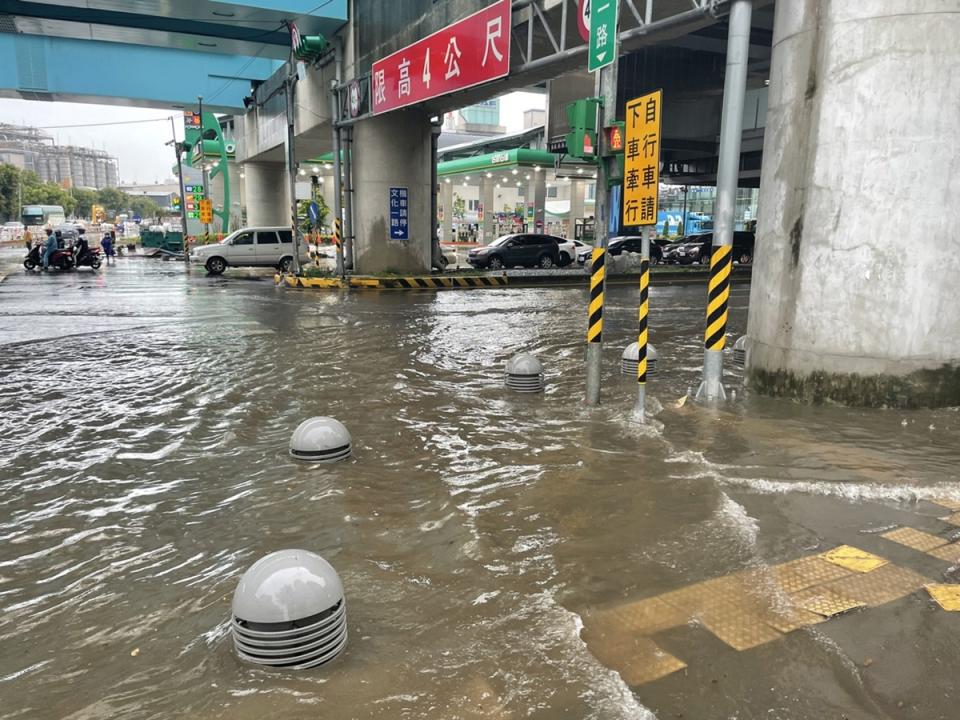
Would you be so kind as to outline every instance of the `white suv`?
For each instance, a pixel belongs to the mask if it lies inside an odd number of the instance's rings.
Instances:
[[[210,274],[218,275],[224,272],[228,266],[253,266],[274,267],[285,273],[293,264],[294,246],[290,227],[254,227],[237,230],[216,244],[194,246],[190,251],[190,261],[203,265]],[[308,244],[301,237],[300,248],[301,263],[306,263],[310,261]]]

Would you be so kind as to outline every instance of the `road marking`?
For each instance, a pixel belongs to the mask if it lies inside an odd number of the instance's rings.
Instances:
[[[925,586],[931,597],[945,610],[949,612],[960,612],[960,585],[952,584],[930,584]]]

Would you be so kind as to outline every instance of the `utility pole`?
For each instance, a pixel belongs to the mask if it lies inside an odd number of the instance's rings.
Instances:
[[[609,174],[608,164],[611,160],[598,153],[600,158],[596,189],[595,210],[595,246],[603,251],[602,257],[606,258],[610,210],[609,188],[607,182]],[[596,93],[602,100],[601,110],[602,122],[598,124],[598,146],[601,142],[602,128],[613,124],[616,120],[616,109],[618,54],[618,49],[615,43],[614,50],[614,61],[600,70],[596,84]],[[602,349],[602,333],[595,342],[587,342],[586,405],[595,406],[599,403],[601,383]],[[606,277],[605,272],[600,285],[601,298],[605,293]]]
[[[298,230],[298,213],[296,193],[296,175],[297,171],[295,155],[295,106],[296,58],[291,50],[288,62],[288,72],[285,82],[286,116],[286,136],[285,140],[286,170],[288,178],[288,189],[291,206],[291,226],[293,237],[294,250],[293,267],[295,275],[299,276],[301,272],[300,255],[300,240]]]
[[[202,172],[202,184],[204,191],[205,200],[211,196],[208,185],[209,180],[204,149],[204,121],[202,100],[203,96],[199,94],[198,99],[200,122],[200,137],[199,141],[201,146],[201,155],[203,158],[201,166]],[[209,239],[209,224],[204,222],[204,233],[207,239]]]
[[[729,17],[726,72],[724,84],[717,180],[717,193],[714,211],[714,229],[712,246],[706,327],[704,338],[704,356],[703,379],[696,393],[696,399],[711,402],[727,397],[722,385],[723,357],[727,320],[736,196],[738,186],[742,121],[751,26],[752,0],[734,0]]]
[[[339,80],[339,72],[338,77],[331,80],[331,121],[333,150],[333,173],[334,191],[333,195],[334,205],[333,209],[334,219],[333,223],[336,248],[336,274],[342,279],[345,275],[345,258],[341,233],[343,212],[342,203],[341,148],[341,129],[338,124],[339,112],[339,105],[337,87]]]
[[[187,241],[187,226],[186,203],[184,184],[182,161],[182,144],[177,142],[174,120],[172,116],[170,118],[172,137],[171,142],[166,144],[173,146],[175,150],[178,173],[180,198],[180,207],[182,227],[182,240],[185,254],[189,259],[189,247]]]

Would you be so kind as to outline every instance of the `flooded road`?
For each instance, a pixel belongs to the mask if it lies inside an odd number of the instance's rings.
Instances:
[[[234,718],[574,718],[955,719],[960,614],[942,611],[916,583],[892,600],[781,631],[754,644],[739,641],[700,610],[643,630],[614,620],[590,640],[592,618],[637,616],[638,602],[663,597],[676,610],[676,590],[720,587],[703,582],[738,576],[763,595],[763,580],[784,564],[846,544],[868,551],[931,582],[954,581],[950,563],[881,537],[897,525],[921,530],[949,542],[959,530],[942,503],[960,502],[960,414],[957,409],[917,412],[812,408],[744,395],[717,411],[676,402],[698,381],[705,287],[652,287],[651,336],[661,359],[648,391],[661,410],[646,429],[630,422],[635,384],[619,374],[619,351],[634,338],[637,292],[624,286],[610,289],[606,316],[603,407],[590,413],[582,407],[585,289],[503,289],[486,291],[313,293],[274,287],[272,279],[210,278],[174,263],[124,258],[98,275],[30,276],[15,271],[0,286],[0,433],[0,718]],[[238,662],[228,632],[231,596],[243,571],[267,552],[294,546],[314,550],[336,566],[345,586],[350,642],[335,663],[309,671],[266,670]],[[288,438],[301,419],[332,414],[350,427],[355,459],[332,467],[294,463],[287,455]],[[505,393],[502,364],[517,351],[535,352],[545,364],[547,391],[532,398]],[[731,331],[745,331],[748,286],[734,284]],[[671,672],[643,674],[670,656],[684,666]]]

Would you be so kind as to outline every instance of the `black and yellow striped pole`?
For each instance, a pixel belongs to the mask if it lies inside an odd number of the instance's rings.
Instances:
[[[714,399],[725,399],[725,392],[722,385],[722,355],[725,343],[732,264],[732,247],[729,243],[712,247],[705,332],[704,337],[704,377],[697,394],[697,398]]]
[[[649,283],[649,240],[645,237],[643,245],[644,251],[641,262],[641,270],[639,284],[640,294],[638,310],[638,353],[637,376],[638,387],[637,402],[633,415],[642,423],[645,419],[646,386],[648,361],[647,355],[648,345]]]
[[[592,252],[592,257],[588,314],[588,324],[586,337],[587,347],[587,373],[586,382],[587,392],[586,401],[588,405],[597,405],[599,398],[601,375],[603,313],[605,280],[605,260],[606,250],[602,247],[595,247]]]
[[[342,221],[339,216],[335,218],[334,225],[334,241],[336,249],[337,265],[338,268],[343,268],[342,228]]]

